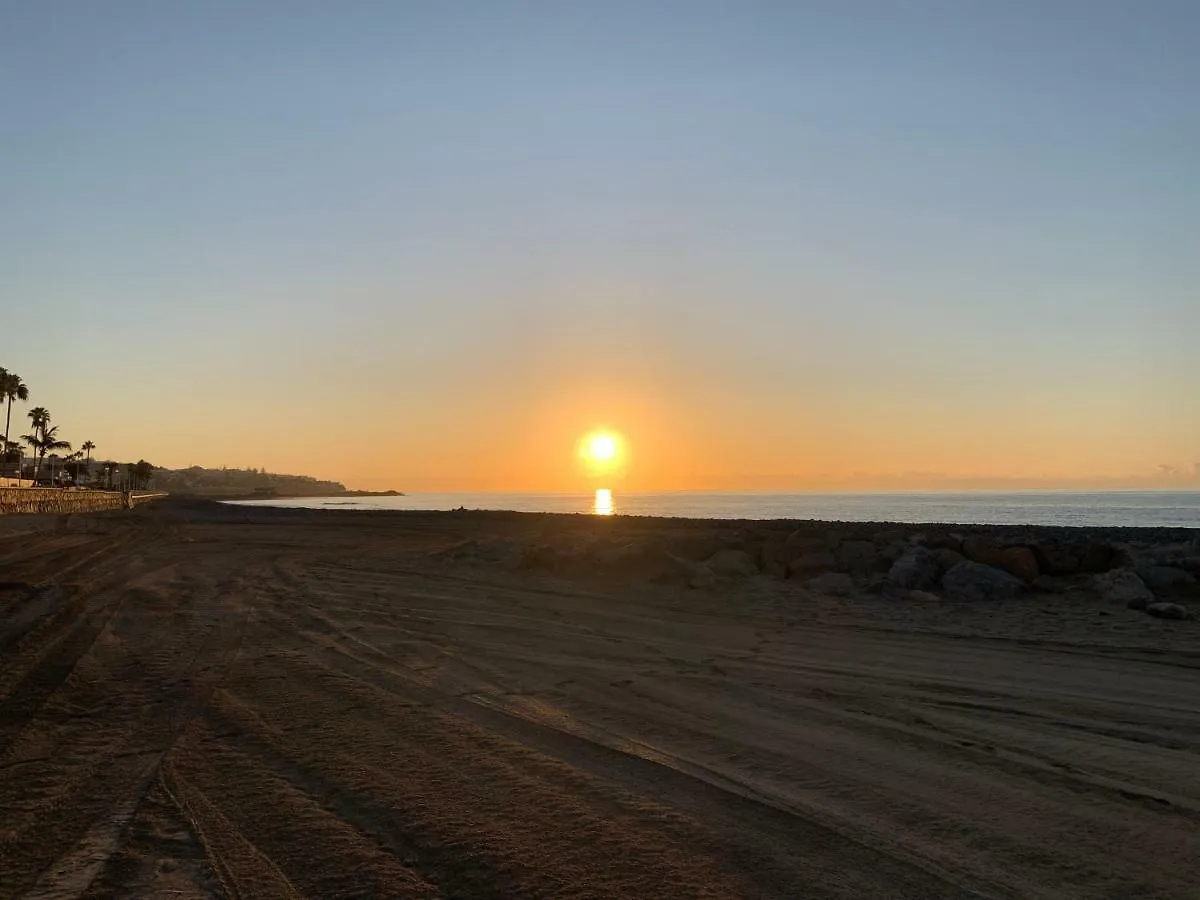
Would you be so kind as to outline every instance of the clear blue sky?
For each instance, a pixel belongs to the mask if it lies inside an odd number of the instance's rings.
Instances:
[[[502,3],[103,2],[0,2],[0,365],[19,371],[71,438],[164,464],[259,465],[346,476],[352,481],[550,487],[570,481],[557,453],[582,429],[603,423],[627,432],[646,487],[804,479],[819,473],[1122,474],[1200,460],[1200,2],[1148,2]]]

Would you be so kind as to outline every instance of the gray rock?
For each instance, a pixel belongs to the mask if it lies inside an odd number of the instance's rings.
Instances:
[[[942,584],[948,598],[955,600],[974,601],[983,601],[1011,599],[1017,595],[1021,588],[1020,580],[1002,570],[976,562],[964,561],[953,567],[943,576]]]
[[[967,560],[978,562],[984,562],[983,557],[999,549],[999,545],[990,537],[979,535],[971,535],[964,539],[961,551]]]
[[[1085,572],[1098,573],[1104,573],[1127,566],[1130,561],[1130,554],[1127,548],[1102,541],[1096,541],[1087,546],[1080,561],[1080,569]]]
[[[791,560],[788,564],[788,572],[791,577],[801,577],[818,573],[836,568],[836,558],[828,549],[804,554]]]
[[[1191,617],[1187,608],[1178,603],[1164,602],[1155,602],[1147,604],[1144,611],[1150,615],[1159,618],[1174,620],[1186,620]]]
[[[959,563],[965,561],[965,557],[958,551],[948,548],[938,548],[931,551],[942,573],[949,570]]]
[[[1067,551],[1054,547],[1035,544],[1030,548],[1034,554],[1040,571],[1051,576],[1072,575],[1078,572],[1080,567],[1079,557]]]
[[[717,552],[726,548],[726,542],[716,536],[700,534],[702,535],[677,535],[670,538],[664,546],[674,557],[696,561],[701,561],[709,558]]]
[[[772,576],[779,578],[786,578],[788,574],[787,565],[772,557],[763,556],[762,571]]]
[[[1137,574],[1148,587],[1153,590],[1169,589],[1189,585],[1196,583],[1196,577],[1184,569],[1167,566],[1147,566],[1136,569]]]
[[[961,535],[953,533],[937,533],[929,536],[925,541],[925,545],[932,550],[948,549],[960,554],[962,546],[963,540]]]
[[[933,554],[923,547],[911,547],[893,563],[888,573],[888,582],[897,587],[908,589],[926,589],[936,585],[941,574],[938,563]]]
[[[845,540],[838,547],[836,554],[836,559],[840,568],[853,572],[868,572],[874,570],[880,557],[874,542],[863,540]]]
[[[726,549],[717,552],[707,560],[706,564],[713,573],[719,575],[748,577],[758,573],[758,567],[752,557],[745,551],[733,549]]]
[[[1154,602],[1154,595],[1134,571],[1127,569],[1116,569],[1093,576],[1092,586],[1104,600],[1116,603],[1123,603],[1134,609],[1144,609],[1147,604]]]
[[[586,548],[583,554],[595,570],[624,579],[652,580],[661,579],[670,580],[670,576],[678,570],[662,543],[653,540],[632,542],[617,546],[610,542],[596,543]]]
[[[850,575],[843,573],[827,572],[804,581],[804,587],[819,593],[830,594],[836,596],[847,596],[855,590],[855,581]]]

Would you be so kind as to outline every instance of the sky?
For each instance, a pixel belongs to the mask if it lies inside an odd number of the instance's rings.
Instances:
[[[418,490],[577,490],[591,483],[575,449],[581,435],[605,427],[624,437],[620,487],[636,490],[854,488],[1147,479],[1165,465],[1190,474],[1200,455],[1200,53],[1200,4],[1187,0],[696,2],[124,2],[0,1],[0,365],[19,373],[70,441],[95,440],[99,454],[169,466],[242,466],[336,478],[354,487]]]

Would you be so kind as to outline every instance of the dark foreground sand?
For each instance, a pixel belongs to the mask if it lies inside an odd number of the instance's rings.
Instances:
[[[563,517],[246,510],[167,502],[128,513],[76,517],[54,529],[22,534],[36,520],[0,522],[0,897],[960,897],[1200,897],[1200,622],[1166,622],[1120,607],[1036,594],[993,607],[870,595],[834,599],[761,575],[702,590],[571,577],[458,561],[439,550],[477,536],[655,527]]]

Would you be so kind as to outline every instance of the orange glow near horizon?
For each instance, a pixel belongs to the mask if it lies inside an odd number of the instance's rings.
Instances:
[[[1075,398],[1070,384],[1041,392],[1005,381],[1003,396],[980,383],[931,385],[900,369],[887,382],[861,371],[818,390],[796,392],[782,375],[778,386],[753,382],[749,368],[709,370],[670,358],[647,364],[630,348],[617,366],[579,370],[576,359],[531,358],[515,374],[486,376],[485,371],[503,372],[500,353],[433,365],[428,378],[361,378],[359,391],[343,400],[316,394],[351,418],[374,423],[371,444],[311,440],[309,400],[284,392],[265,375],[240,386],[243,402],[224,408],[218,398],[197,397],[184,417],[171,397],[146,396],[156,381],[138,381],[144,406],[160,410],[165,427],[144,433],[120,411],[111,416],[82,395],[52,384],[43,390],[68,440],[94,439],[103,458],[144,459],[164,467],[250,467],[337,480],[352,488],[420,493],[444,491],[579,492],[608,488],[617,495],[651,491],[695,490],[838,491],[1192,486],[1200,483],[1200,428],[1195,417],[1159,416],[1138,406],[1139,395],[1103,381],[1089,382],[1086,394]],[[270,409],[271,428],[256,427],[255,416]],[[22,364],[25,378],[48,377]],[[1178,474],[1162,474],[1160,463],[1171,463]],[[14,407],[14,430],[24,407]],[[357,363],[339,358],[352,372]],[[219,417],[223,428],[206,427]]]

